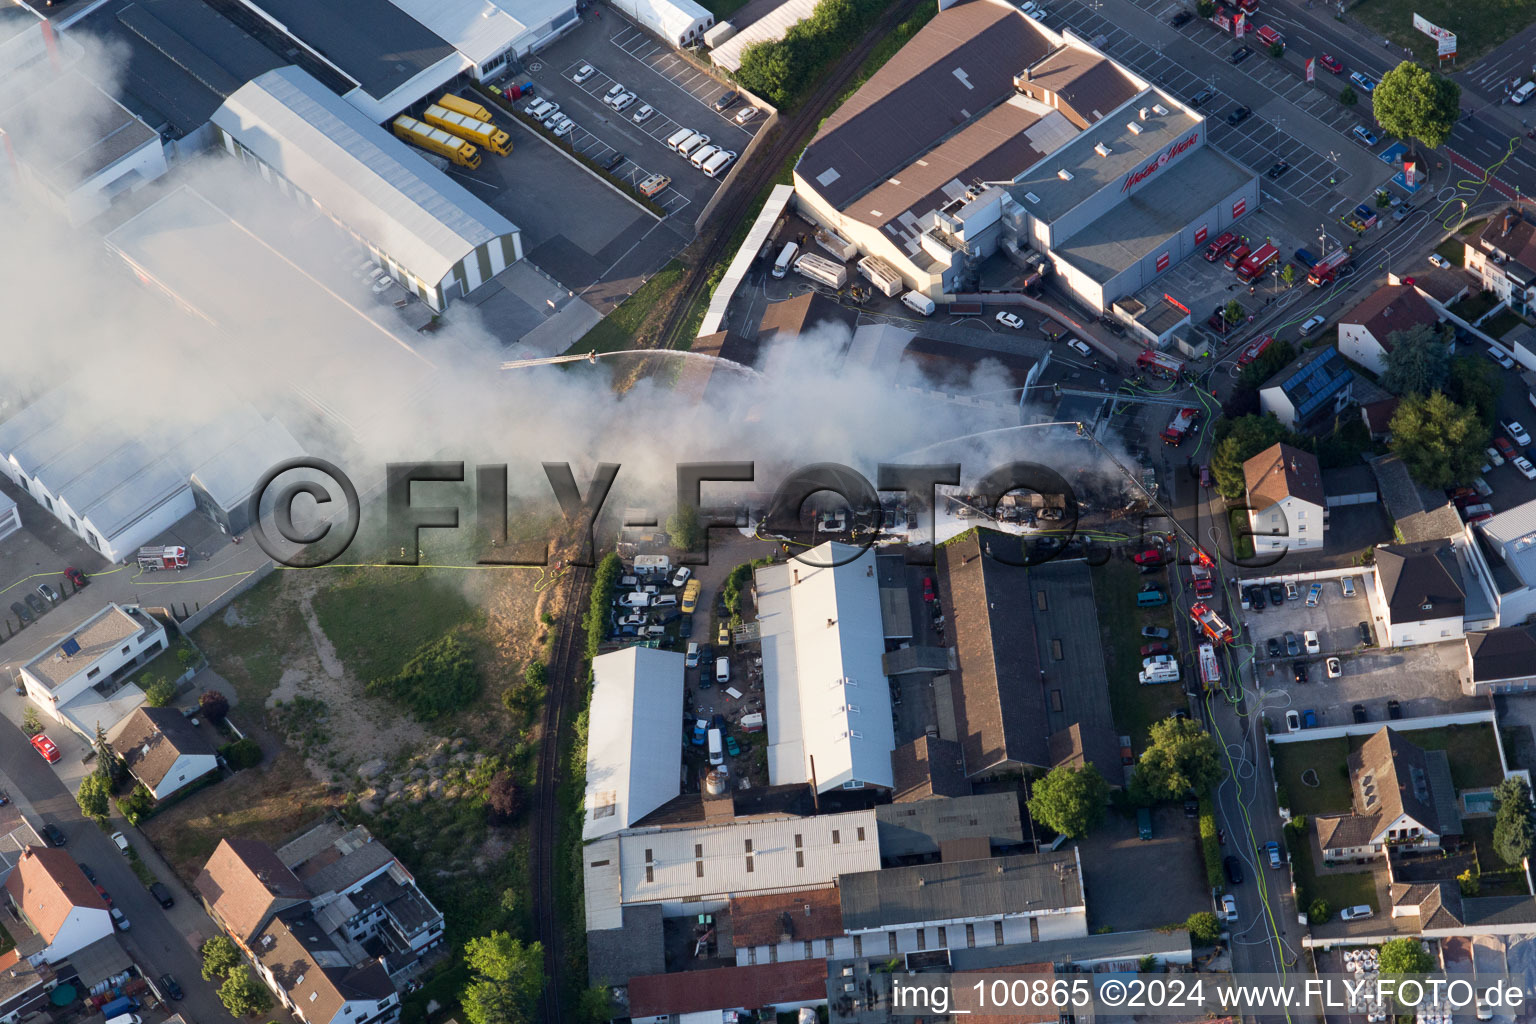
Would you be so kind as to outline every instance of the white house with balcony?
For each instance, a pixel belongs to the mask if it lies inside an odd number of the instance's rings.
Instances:
[[[19,673],[28,698],[52,718],[92,738],[97,722],[70,713],[122,689],[117,683],[166,647],[166,628],[137,606],[123,606],[112,602],[24,664]],[[131,693],[101,711],[111,718],[98,723],[104,728],[111,728],[143,701],[143,693],[133,686]]]

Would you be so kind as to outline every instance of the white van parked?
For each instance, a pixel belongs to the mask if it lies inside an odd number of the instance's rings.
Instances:
[[[686,157],[701,146],[707,146],[711,138],[707,135],[696,133],[682,142],[677,148],[677,152],[681,155]]]
[[[708,748],[709,764],[714,765],[720,765],[724,763],[724,756],[722,735],[720,730],[712,727],[708,732]]]
[[[712,145],[704,145],[697,149],[689,159],[695,168],[701,169],[706,161],[710,159],[720,151],[719,147]]]
[[[529,106],[525,107],[525,113],[534,118],[541,121],[554,106],[554,102],[547,99],[536,99]]]
[[[677,150],[680,145],[695,134],[692,129],[684,128],[680,128],[667,138],[666,143],[669,149]]]
[[[788,242],[784,247],[776,261],[772,270],[772,277],[776,279],[784,279],[798,251],[798,245],[794,242]]]
[[[716,659],[715,670],[715,676],[716,682],[722,685],[730,681],[730,662],[728,657],[721,656]]]
[[[901,300],[903,304],[924,316],[931,316],[935,311],[936,305],[932,299],[916,291],[912,290],[905,293]]]
[[[737,155],[734,151],[722,150],[713,155],[701,168],[705,174],[712,178],[716,178],[736,159]]]

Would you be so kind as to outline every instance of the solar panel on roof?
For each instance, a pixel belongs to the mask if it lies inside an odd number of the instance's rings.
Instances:
[[[73,635],[62,641],[60,648],[63,654],[71,657],[79,653],[81,649],[79,642]]]

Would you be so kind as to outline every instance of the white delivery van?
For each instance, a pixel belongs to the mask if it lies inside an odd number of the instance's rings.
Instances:
[[[717,178],[735,159],[737,155],[734,151],[721,150],[700,167],[708,177]]]
[[[1145,667],[1139,674],[1139,682],[1144,685],[1148,685],[1178,682],[1180,677],[1180,669],[1177,663],[1168,664],[1164,663]]]
[[[708,145],[711,138],[707,135],[696,133],[682,142],[677,148],[677,152],[681,155],[686,157],[691,155],[693,151],[702,146]]]
[[[903,304],[924,316],[930,316],[935,312],[936,306],[932,299],[914,290],[906,292],[902,297]]]
[[[625,606],[639,608],[644,608],[649,606],[651,601],[651,596],[640,591],[634,591],[622,595],[619,600],[620,605]]]
[[[730,663],[729,658],[724,656],[716,658],[715,669],[715,678],[717,683],[723,685],[730,681]]]
[[[799,248],[795,242],[788,242],[784,247],[776,261],[772,270],[772,276],[777,279],[783,279],[786,275],[795,258]]]
[[[714,765],[720,765],[724,763],[723,739],[720,730],[712,727],[708,732],[708,748],[709,764]]]
[[[665,607],[676,606],[679,602],[676,594],[660,594],[651,598],[651,607]]]
[[[696,133],[691,129],[685,128],[680,128],[667,138],[666,145],[671,149],[675,150],[685,141]]]
[[[704,163],[710,159],[720,151],[720,148],[711,144],[702,146],[694,152],[690,158],[690,161],[695,168],[702,169]]]
[[[763,713],[750,713],[742,716],[740,720],[740,726],[743,732],[758,732],[763,730],[765,726],[765,721]]]

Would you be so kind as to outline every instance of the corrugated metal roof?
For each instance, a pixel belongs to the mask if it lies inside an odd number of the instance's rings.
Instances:
[[[793,25],[810,17],[816,8],[818,0],[786,0],[771,11],[747,25],[725,42],[710,51],[710,57],[718,65],[732,72],[739,70],[742,52],[747,46],[762,42],[782,39]]]
[[[1528,585],[1536,585],[1536,501],[1530,501],[1498,514],[1481,524],[1479,528],[1486,539],[1499,548],[1506,564]]]
[[[480,245],[518,230],[512,223],[427,162],[399,140],[295,66],[269,71],[238,90],[213,114],[213,122],[336,217],[404,265],[411,272],[434,286],[448,276],[453,266]]]
[[[590,840],[622,830],[679,794],[681,787],[678,759],[683,729],[680,711],[683,705],[684,657],[681,653],[632,646],[593,659],[594,681],[590,708],[586,766],[586,792],[583,840]]]
[[[785,818],[625,835],[618,838],[623,903],[687,900],[829,885],[844,874],[879,870],[880,860],[876,815],[870,810],[805,818]],[[590,863],[594,847],[586,848]]]
[[[385,0],[329,0],[320,4],[310,0],[242,0],[259,10],[354,79],[370,95],[380,100],[416,76],[455,53],[449,43],[401,9]]]
[[[859,196],[922,156],[950,134],[1013,94],[1013,76],[1048,53],[1060,39],[1002,0],[964,0],[941,11],[829,118],[802,155],[795,171],[834,207],[844,210]]]
[[[509,48],[520,53],[536,42],[535,33],[574,8],[572,0],[517,0],[513,10],[494,0],[390,0],[394,5],[450,44],[477,66]]]
[[[770,782],[775,785],[810,780],[813,757],[818,791],[840,787],[851,781],[887,787],[894,785],[890,757],[895,745],[888,682],[883,672],[884,632],[872,550],[828,542],[801,556],[802,561],[758,569],[756,581],[762,642],[765,698],[769,710],[770,744],[800,744],[805,759],[798,765],[781,750],[776,756],[770,749]],[[798,712],[798,727],[784,715]]]
[[[839,881],[844,923],[849,932],[943,923],[968,919],[1038,914],[1086,908],[1075,848],[1069,850],[980,860],[953,861],[900,867],[843,876]]]
[[[616,838],[608,838],[588,844],[583,849],[583,887],[586,928],[590,931],[619,929],[623,926],[622,905],[622,889],[620,869],[620,841]]]

